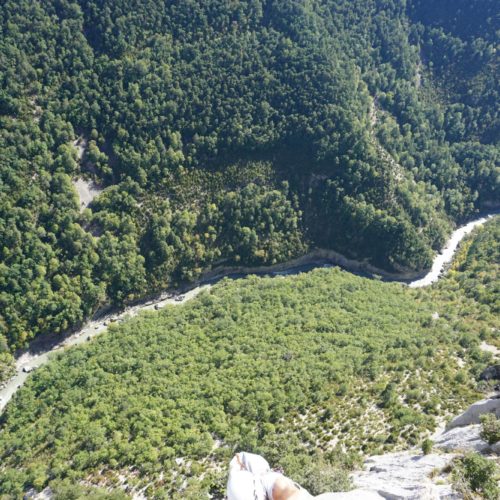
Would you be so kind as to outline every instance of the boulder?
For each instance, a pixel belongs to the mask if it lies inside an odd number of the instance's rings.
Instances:
[[[497,455],[500,455],[500,442],[498,442],[491,445],[490,446],[490,450]]]
[[[500,364],[496,364],[488,367],[480,374],[479,380],[485,380],[483,381],[494,380],[500,380]]]
[[[451,421],[446,428],[448,430],[458,427],[464,427],[466,426],[480,423],[480,417],[485,414],[492,413],[499,417],[500,417],[500,398],[498,397],[486,399],[473,404],[463,413]]]

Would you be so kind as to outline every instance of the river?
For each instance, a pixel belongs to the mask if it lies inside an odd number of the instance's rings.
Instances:
[[[54,353],[61,352],[64,348],[80,344],[90,340],[107,329],[108,325],[113,322],[119,322],[136,315],[143,310],[159,309],[168,304],[178,305],[190,300],[196,296],[203,290],[209,289],[214,283],[226,275],[236,279],[251,273],[253,271],[241,272],[229,271],[209,274],[191,289],[184,293],[178,292],[163,293],[158,296],[127,307],[121,312],[113,312],[100,316],[89,321],[80,329],[64,337],[57,335],[48,336],[37,338],[30,344],[30,348],[17,357],[15,365],[16,373],[0,390],[0,413],[19,387],[23,385],[32,370],[48,361]],[[499,213],[495,212],[490,214],[486,214],[456,229],[440,253],[435,257],[431,270],[422,278],[410,281],[405,280],[407,285],[413,288],[429,286],[440,278],[453,257],[461,240],[475,229]],[[258,274],[283,275],[297,274],[318,267],[329,265],[324,257],[315,262],[311,260],[305,264],[297,264],[300,259],[288,264],[283,264],[269,268],[260,268]],[[339,254],[335,254],[335,262],[350,271],[359,272],[362,267],[359,262],[347,259]],[[388,279],[394,281],[393,277]]]

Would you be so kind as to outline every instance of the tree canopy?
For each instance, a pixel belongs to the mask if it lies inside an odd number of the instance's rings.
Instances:
[[[185,280],[191,280],[216,263],[268,264],[293,258],[313,246],[328,247],[392,270],[423,270],[454,224],[499,199],[499,82],[495,24],[499,4],[493,0],[466,2],[407,0],[182,1],[156,2],[145,0],[55,0],[51,1],[5,0],[0,25],[0,334],[12,349],[23,346],[32,336],[76,324],[105,302],[122,303]],[[71,182],[80,175],[107,188],[89,208],[81,213]],[[80,159],[73,142],[80,137],[84,156]]]
[[[500,347],[498,329],[498,250],[490,247],[500,227],[498,219],[462,248],[451,274],[430,289],[416,289],[355,276],[339,269],[320,269],[290,277],[227,279],[186,304],[146,313],[119,325],[111,325],[106,333],[83,346],[73,347],[33,373],[0,416],[0,494],[19,496],[30,487],[79,488],[82,482],[119,489],[123,480],[135,492],[146,486],[150,498],[200,498],[212,490],[221,498],[226,464],[236,449],[262,452],[274,466],[281,465],[290,476],[306,485],[314,475],[314,465],[323,463],[338,480],[336,487],[346,487],[344,472],[357,463],[358,454],[382,453],[395,447],[418,443],[434,429],[437,417],[450,416],[478,397],[476,379],[492,355],[478,349],[482,339]]]

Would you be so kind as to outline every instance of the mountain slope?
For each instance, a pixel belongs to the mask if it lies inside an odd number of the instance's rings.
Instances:
[[[175,498],[201,498],[208,490],[220,496],[225,474],[224,466],[236,448],[251,450],[264,454],[274,466],[281,464],[289,475],[308,487],[317,465],[329,467],[334,480],[327,489],[346,487],[345,472],[357,463],[356,455],[382,452],[420,443],[443,417],[452,415],[479,396],[475,379],[492,356],[479,348],[482,339],[498,345],[496,290],[498,286],[498,245],[492,248],[500,226],[497,219],[486,225],[475,241],[464,246],[451,273],[435,287],[418,290],[359,277],[337,269],[321,269],[291,277],[262,278],[252,277],[236,281],[226,280],[186,304],[140,315],[81,347],[69,350],[47,365],[40,367],[17,393],[0,418],[0,494],[20,495],[32,486],[39,490],[49,484],[77,488],[81,482],[115,488],[124,483],[135,491],[146,489],[148,496]]]
[[[123,303],[152,291],[194,278],[216,262],[262,264],[290,259],[311,246],[329,247],[389,269],[418,270],[425,269],[453,223],[498,200],[498,57],[495,45],[496,2],[475,2],[471,25],[465,2],[440,2],[434,18],[426,1],[329,0],[228,2],[221,0],[160,3],[126,0],[28,2],[7,0],[3,7],[0,65],[0,239],[0,334],[13,349],[40,333],[65,330],[105,302]],[[70,180],[83,174],[109,187],[81,214]],[[80,162],[72,142],[80,135],[88,143]]]

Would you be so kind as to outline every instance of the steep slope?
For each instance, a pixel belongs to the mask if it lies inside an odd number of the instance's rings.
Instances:
[[[124,0],[30,2],[5,1],[1,23],[0,106],[0,239],[0,334],[11,349],[40,333],[65,330],[105,302],[123,303],[154,290],[193,278],[215,262],[254,264],[272,263],[298,256],[310,245],[332,248],[391,270],[425,269],[453,223],[498,200],[498,72],[494,20],[499,10],[495,2],[475,2],[472,28],[463,21],[470,14],[461,3],[441,2],[433,19],[426,2],[355,0],[167,2]],[[81,214],[70,180],[83,174],[109,187]],[[87,144],[81,160],[72,144],[79,135]],[[454,53],[462,62],[447,69]],[[378,120],[369,119],[374,101]]]
[[[499,220],[487,224],[473,243],[464,246],[451,274],[434,288],[416,290],[351,275],[337,269],[322,269],[292,277],[262,278],[252,277],[234,282],[226,280],[187,304],[141,315],[129,322],[109,328],[109,333],[68,352],[36,371],[0,416],[0,493],[18,495],[30,487],[41,489],[48,485],[78,489],[81,481],[110,488],[124,487],[170,498],[199,498],[209,490],[220,496],[224,481],[224,467],[235,448],[258,451],[309,489],[318,466],[330,468],[332,480],[325,489],[346,488],[346,472],[357,463],[356,455],[378,453],[420,443],[443,417],[453,415],[479,396],[475,379],[492,356],[479,348],[482,339],[498,346],[498,318],[495,300],[498,283],[498,245],[491,244],[498,236]]]

